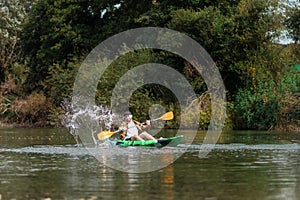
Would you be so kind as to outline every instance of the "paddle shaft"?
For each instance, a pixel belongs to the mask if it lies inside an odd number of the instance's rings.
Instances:
[[[155,119],[149,121],[152,122],[160,120],[160,118]],[[139,125],[144,125],[148,123],[146,122],[142,122],[144,123],[140,123]],[[137,125],[130,127],[128,127],[128,129],[139,126]]]

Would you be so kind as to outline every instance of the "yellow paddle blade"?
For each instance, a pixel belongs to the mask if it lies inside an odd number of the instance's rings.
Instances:
[[[158,119],[162,120],[172,120],[174,117],[173,112],[171,111],[169,112],[168,112],[163,115]]]
[[[103,140],[108,138],[112,136],[114,133],[115,132],[104,131],[97,134],[99,140]]]

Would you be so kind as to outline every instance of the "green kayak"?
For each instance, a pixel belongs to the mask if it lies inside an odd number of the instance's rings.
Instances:
[[[174,137],[158,139],[157,141],[155,140],[134,141],[128,140],[122,140],[118,139],[116,143],[116,145],[123,147],[132,146],[150,147],[159,147],[157,148],[163,147],[168,145],[170,147],[174,147],[178,145],[181,141],[183,137],[184,136],[176,136]]]

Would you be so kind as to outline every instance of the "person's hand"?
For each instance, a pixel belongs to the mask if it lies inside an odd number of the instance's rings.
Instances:
[[[151,123],[151,121],[150,120],[146,120],[146,125],[150,125]]]
[[[119,130],[123,131],[127,131],[127,127],[125,126],[121,126],[120,128],[119,126]]]

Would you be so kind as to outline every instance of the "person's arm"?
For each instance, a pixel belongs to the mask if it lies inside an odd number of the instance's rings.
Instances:
[[[146,120],[146,122],[142,124],[141,123],[141,127],[143,130],[147,130],[150,129],[151,125],[151,121],[150,120]]]
[[[122,140],[126,137],[127,131],[127,123],[123,122],[119,128],[118,127],[120,135],[120,139],[122,139]]]

